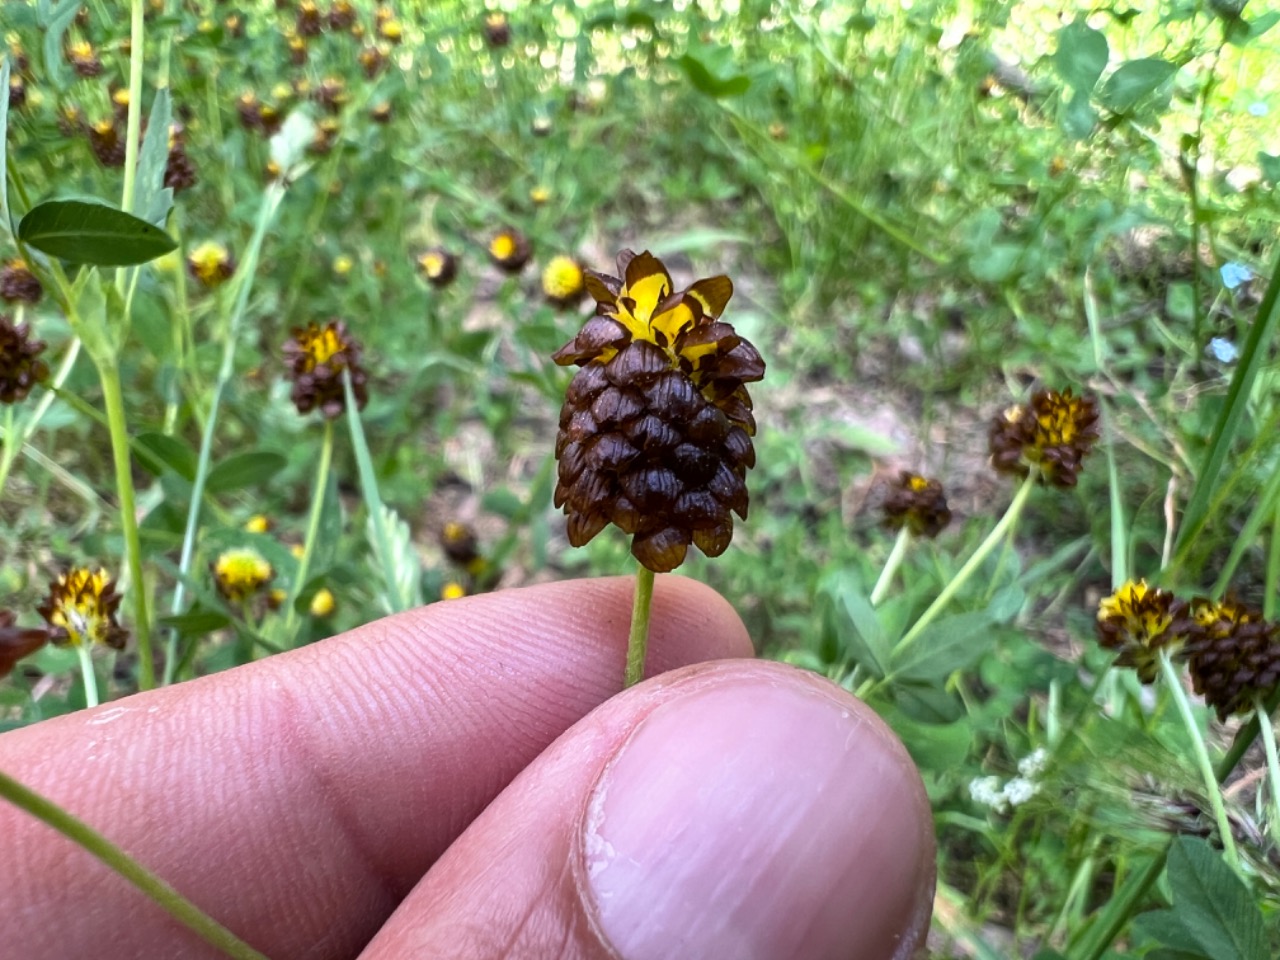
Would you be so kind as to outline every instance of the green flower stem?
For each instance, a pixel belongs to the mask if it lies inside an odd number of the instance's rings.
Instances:
[[[199,527],[199,514],[212,461],[212,450],[222,396],[234,372],[234,360],[238,337],[265,235],[284,194],[284,186],[275,183],[268,186],[264,193],[253,235],[233,282],[237,284],[236,296],[227,328],[220,368],[210,402],[210,408],[205,422],[185,527],[177,580],[171,604],[171,614],[182,613],[185,600],[186,583],[192,566]],[[178,635],[176,629],[168,636],[163,681],[167,685],[174,681],[180,658],[177,651]],[[184,321],[189,327],[189,314],[184,294],[182,301]]]
[[[899,531],[889,556],[873,589],[869,599],[872,606],[877,606],[883,600],[889,589],[896,573],[902,562],[911,541],[911,532],[907,526],[903,526]]]
[[[1277,756],[1276,741],[1271,717],[1261,694],[1255,694],[1254,702],[1256,718],[1258,723],[1267,763],[1268,779],[1270,791],[1271,809],[1269,820],[1270,831],[1274,839],[1280,839],[1280,760]]]
[[[647,649],[655,573],[642,565],[638,565],[630,631],[628,640],[624,687],[630,687],[640,682],[643,678]]]
[[[347,416],[363,497],[374,537],[374,546],[378,556],[384,577],[387,601],[391,612],[399,612],[407,608],[408,604],[400,589],[396,572],[396,562],[390,546],[390,540],[386,527],[386,513],[379,495],[376,477],[351,382],[349,369],[344,367],[342,372]]]
[[[92,642],[82,642],[76,644],[76,648],[83,680],[87,708],[97,707],[100,703],[95,670],[92,660]]]
[[[334,443],[333,421],[326,419],[320,455],[302,556],[299,561],[288,596],[285,618],[284,635],[285,645],[291,643],[297,624],[296,602],[305,584],[319,531],[331,466]]]
[[[1239,855],[1223,801],[1222,794],[1203,737],[1197,724],[1179,674],[1166,650],[1160,650],[1160,664],[1163,678],[1185,726],[1217,824],[1227,863],[1239,874],[1241,869]]]
[[[136,181],[141,123],[141,110],[144,40],[144,0],[131,0],[131,31],[129,97],[126,132],[126,149],[121,209],[127,213],[133,213],[136,196]],[[117,275],[117,282],[123,292],[125,269],[121,268]]]
[[[943,611],[959,591],[1017,522],[1037,481],[1037,476],[1033,471],[1023,482],[1006,512],[984,540],[897,645],[894,656],[899,657]]]
[[[143,576],[140,541],[136,513],[128,434],[118,365],[113,359],[98,365],[112,447],[122,531],[124,536],[126,558],[133,593],[134,631],[137,641],[140,689],[147,690],[155,686],[146,585]]]
[[[1267,558],[1263,615],[1266,620],[1274,620],[1275,613],[1277,590],[1280,586],[1280,501],[1277,501],[1272,518]],[[0,482],[0,491],[4,487]]]
[[[223,953],[237,960],[268,960],[265,956],[252,948],[203,912],[162,879],[132,858],[103,835],[53,802],[29,789],[0,771],[0,796],[63,835],[123,877],[162,907],[165,911]]]

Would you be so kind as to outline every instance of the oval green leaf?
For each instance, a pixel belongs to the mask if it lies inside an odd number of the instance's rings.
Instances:
[[[141,219],[100,201],[88,200],[53,200],[38,204],[23,217],[18,228],[18,237],[27,244],[46,254],[74,264],[89,264],[99,266],[131,266],[148,262],[175,250],[178,243],[164,231]]]
[[[206,484],[207,491],[211,493],[223,493],[261,484],[271,479],[287,465],[286,458],[278,453],[267,451],[257,451],[234,455],[221,462],[209,472]]]

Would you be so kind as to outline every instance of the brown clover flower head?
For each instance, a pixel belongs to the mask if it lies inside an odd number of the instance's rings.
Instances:
[[[187,257],[187,267],[190,275],[206,287],[211,289],[222,285],[234,275],[236,268],[236,260],[222,244],[212,241],[206,241],[194,248]]]
[[[483,23],[483,30],[486,40],[491,47],[498,48],[507,46],[511,39],[511,28],[505,13],[498,11],[490,11],[485,15]]]
[[[346,369],[349,373],[358,409],[363,409],[368,399],[367,376],[361,363],[361,346],[349,333],[344,322],[333,318],[322,326],[314,322],[303,328],[293,328],[292,336],[285,344],[283,350],[293,384],[291,397],[301,415],[318,408],[324,417],[332,419],[340,415],[346,407],[342,373]]]
[[[380,19],[378,26],[378,36],[392,44],[399,44],[403,38],[403,27],[401,23],[394,19],[386,18],[388,19]]]
[[[10,109],[19,110],[27,103],[27,90],[24,78],[16,72],[11,74],[9,81],[8,98],[8,105]]]
[[[88,138],[92,152],[101,165],[108,168],[122,167],[124,163],[126,152],[125,138],[119,129],[115,120],[110,118],[99,121],[88,128]]]
[[[465,568],[477,561],[480,557],[477,537],[474,529],[468,524],[458,521],[449,521],[441,528],[440,543],[447,557],[454,563]]]
[[[49,374],[48,365],[39,357],[46,345],[43,341],[30,338],[30,326],[24,323],[15,325],[9,316],[0,315],[0,404],[14,404],[24,400],[33,387],[47,378]]]
[[[311,0],[301,0],[298,6],[295,24],[295,32],[300,37],[314,37],[320,34],[322,27],[322,18],[317,5]]]
[[[646,568],[663,573],[681,565],[691,542],[709,557],[725,551],[733,535],[733,512],[745,519],[749,505],[745,474],[755,464],[753,404],[744,384],[763,379],[765,365],[756,349],[719,318],[732,294],[732,283],[725,275],[703,279],[678,292],[665,266],[651,254],[625,251],[617,257],[621,279],[587,271],[586,285],[598,308],[574,339],[554,355],[555,363],[582,367],[570,383],[561,413],[556,447],[559,469],[554,505],[566,509],[568,541],[576,547],[586,543],[611,522],[633,537],[631,551]]]
[[[419,270],[428,282],[433,286],[442,288],[448,286],[456,277],[458,266],[457,258],[452,254],[441,248],[434,248],[423,252],[416,259],[416,264]]]
[[[349,30],[356,23],[356,11],[350,0],[335,0],[329,10],[326,18],[328,27],[331,31],[340,32]]]
[[[338,119],[331,117],[325,117],[316,126],[316,132],[312,142],[307,146],[307,151],[313,155],[322,156],[329,154],[336,144],[340,131],[340,125]]]
[[[41,299],[43,291],[42,286],[23,259],[15,257],[0,267],[0,299],[10,303],[18,303],[35,304]]]
[[[559,307],[571,307],[579,303],[586,291],[583,267],[574,258],[564,255],[559,255],[548,261],[541,278],[542,288],[545,296],[550,303]]]
[[[531,244],[523,234],[515,229],[508,228],[500,231],[491,239],[488,249],[491,260],[503,271],[510,274],[518,274],[530,259],[532,252]]]
[[[391,122],[393,111],[391,104],[386,101],[381,101],[370,109],[369,115],[372,122],[381,125],[385,125]]]
[[[275,107],[261,102],[253,91],[246,91],[237,99],[236,106],[242,125],[249,130],[257,132],[265,136],[271,136],[279,130],[282,120],[279,112]]]
[[[1224,721],[1231,714],[1251,712],[1255,695],[1270,693],[1280,681],[1280,626],[1265,620],[1259,612],[1229,597],[1219,603],[1197,597],[1191,604],[1194,626],[1183,651],[1194,688]]]
[[[198,180],[196,167],[187,153],[181,127],[175,125],[171,132],[169,149],[163,183],[165,187],[173,189],[175,194],[195,186]]]
[[[237,603],[247,600],[262,590],[274,576],[274,571],[270,563],[257,551],[251,548],[237,548],[224,551],[210,565],[218,591],[230,601]]]
[[[117,614],[122,598],[105,570],[92,571],[82,566],[66,571],[51,583],[48,598],[36,608],[53,630],[51,639],[57,644],[75,646],[101,644],[117,650],[124,650],[128,632],[118,623]]]
[[[891,529],[908,528],[914,536],[936,537],[950,522],[951,516],[941,482],[906,471],[902,471],[896,481],[892,483],[882,506],[885,525]]]
[[[345,84],[341,77],[329,76],[322,80],[315,88],[312,94],[315,101],[324,109],[331,114],[337,115],[349,98],[345,89]]]
[[[1099,436],[1099,408],[1093,396],[1074,396],[1070,388],[1062,392],[1044,390],[1036,392],[1027,404],[1013,407],[994,419],[989,432],[989,443],[993,468],[1000,472],[1025,477],[1034,471],[1040,483],[1063,487],[1075,487],[1085,457],[1090,453]]]
[[[52,635],[47,627],[25,628],[16,626],[16,614],[10,610],[0,610],[0,678],[7,676],[13,669],[19,660],[37,651],[50,641]]]
[[[1168,591],[1148,586],[1145,580],[1127,581],[1114,593],[1100,602],[1097,617],[1098,640],[1102,646],[1120,653],[1115,661],[1117,665],[1134,668],[1143,684],[1152,684],[1159,673],[1159,652],[1168,647],[1174,653],[1187,638],[1192,626],[1187,604]]]
[[[358,56],[358,60],[367,79],[374,79],[387,67],[389,60],[388,51],[376,46],[370,46],[361,50]]]
[[[93,47],[88,41],[77,41],[70,44],[66,50],[66,58],[77,75],[84,78],[96,77],[102,73],[103,67],[101,61]]]

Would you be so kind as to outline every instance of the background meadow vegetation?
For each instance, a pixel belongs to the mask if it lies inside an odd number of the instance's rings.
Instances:
[[[1266,958],[1280,950],[1280,834],[1255,723],[1193,708],[1215,763],[1240,864],[1229,867],[1191,738],[1165,685],[1144,686],[1093,641],[1098,600],[1131,576],[1218,599],[1229,591],[1273,616],[1280,574],[1274,262],[1280,170],[1280,12],[1228,0],[1058,6],[993,0],[494,3],[158,0],[145,3],[144,44],[120,4],[9,0],[0,9],[10,90],[5,154],[10,226],[47,199],[89,196],[116,205],[127,188],[179,246],[135,269],[64,265],[0,230],[0,257],[26,255],[47,286],[38,304],[3,306],[46,342],[51,380],[0,413],[0,605],[33,627],[52,578],[72,564],[106,568],[125,596],[119,616],[136,637],[143,609],[154,658],[100,651],[95,662],[102,699],[224,668],[331,635],[395,609],[465,593],[631,569],[626,540],[614,529],[571,551],[552,503],[556,418],[570,374],[549,361],[589,311],[547,303],[540,274],[556,254],[609,273],[618,249],[653,250],[683,282],[725,272],[737,287],[725,317],[761,350],[770,371],[752,392],[760,425],[749,515],[722,559],[691,558],[680,571],[711,583],[738,608],[761,649],[860,690],[900,734],[920,765],[935,809],[940,849],[934,956]],[[992,530],[1018,486],[987,466],[990,419],[1040,386],[1095,394],[1103,408],[1103,438],[1073,490],[1035,489],[1020,519],[906,658],[894,645]],[[369,401],[357,417],[297,413],[281,350],[293,327],[340,317],[362,346]],[[955,519],[936,539],[913,542],[883,603],[868,600],[894,543],[877,507],[901,468],[941,480]],[[75,651],[47,645],[0,681],[0,730],[84,707]],[[273,568],[261,594],[233,602],[217,590],[210,567],[226,549],[254,548]],[[130,105],[152,134],[134,187],[93,148],[95,124],[127,144]],[[184,263],[205,242],[221,243],[237,263],[227,283],[205,286]],[[525,234],[533,260],[514,276],[490,262],[489,241],[502,228]],[[196,178],[168,201],[155,163],[179,142]],[[435,286],[417,261],[434,248],[457,257],[456,280]],[[109,396],[112,367],[122,388],[115,422]],[[453,547],[466,526],[477,555]],[[83,75],[84,43],[102,69]]]

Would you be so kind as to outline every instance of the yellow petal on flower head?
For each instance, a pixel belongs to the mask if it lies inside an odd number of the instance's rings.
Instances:
[[[418,259],[418,263],[423,272],[429,277],[438,277],[444,269],[445,262],[443,256],[437,251],[430,251],[421,255]]]
[[[489,248],[491,255],[498,260],[508,260],[516,250],[516,241],[510,233],[504,231],[493,238]]]
[[[700,302],[706,314],[715,318],[719,318],[733,294],[733,286],[729,277],[723,275],[699,280],[689,288],[688,293]]]
[[[661,346],[666,347],[674,343],[679,334],[695,325],[702,319],[703,313],[700,301],[690,296],[682,296],[678,298],[672,297],[658,306],[658,313],[650,318],[649,325],[651,336],[647,339],[652,339]],[[711,342],[702,353],[709,353],[716,351],[716,344]],[[695,357],[681,353],[692,361]]]
[[[635,302],[631,312],[640,323],[647,324],[653,312],[673,289],[672,279],[661,261],[646,251],[635,256],[626,266],[623,294]]]

